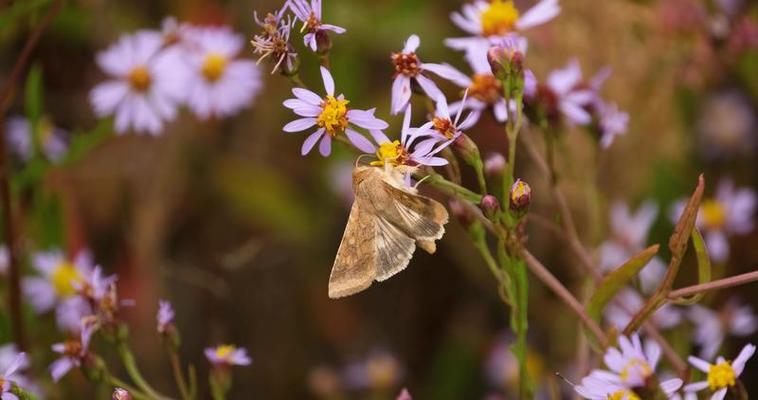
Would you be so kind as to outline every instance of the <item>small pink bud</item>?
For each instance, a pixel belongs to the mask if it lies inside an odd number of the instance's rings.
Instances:
[[[500,209],[500,204],[498,200],[495,196],[487,194],[483,197],[480,203],[480,208],[484,214],[487,218],[492,219],[496,216]]]

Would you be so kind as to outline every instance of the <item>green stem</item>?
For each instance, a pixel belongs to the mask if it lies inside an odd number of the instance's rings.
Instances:
[[[149,398],[158,400],[162,399],[166,399],[166,397],[160,394],[147,383],[138,368],[133,354],[127,344],[125,339],[120,339],[117,344],[117,351],[127,372],[138,388],[139,388],[147,394]]]
[[[291,75],[287,75],[287,77],[294,86],[303,88],[307,88],[307,87],[300,77],[298,72],[297,74]]]
[[[445,193],[450,195],[459,197],[463,200],[469,201],[477,204],[481,202],[482,196],[466,188],[449,181],[439,174],[431,172],[424,182],[435,187]]]
[[[181,396],[183,400],[190,400],[191,398],[190,393],[185,380],[178,354],[173,348],[169,350],[171,363],[174,379],[176,384],[179,390]]]

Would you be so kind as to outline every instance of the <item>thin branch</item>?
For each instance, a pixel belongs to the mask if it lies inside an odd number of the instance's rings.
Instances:
[[[28,38],[9,75],[5,84],[0,91],[0,199],[2,203],[3,223],[3,230],[8,252],[8,277],[9,281],[8,300],[11,317],[11,323],[15,342],[20,350],[25,350],[27,346],[23,319],[21,299],[19,252],[19,242],[14,224],[13,208],[10,187],[10,163],[5,131],[5,114],[11,102],[16,84],[29,62],[33,50],[47,27],[62,9],[62,0],[57,0],[48,10],[45,16]]]
[[[650,321],[646,321],[643,325],[643,328],[649,337],[653,339],[658,344],[667,360],[670,362],[680,377],[684,378],[688,369],[687,365],[657,329]]]
[[[669,299],[673,300],[689,296],[708,291],[727,288],[741,285],[753,282],[758,281],[758,270],[710,282],[691,286],[671,291],[668,295]]]

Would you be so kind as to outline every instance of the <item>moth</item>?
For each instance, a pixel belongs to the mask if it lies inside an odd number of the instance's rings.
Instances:
[[[418,194],[415,188],[409,187],[403,181],[403,168],[381,168],[369,166],[356,166],[351,177],[355,198],[329,279],[328,292],[330,298],[338,298],[354,294],[368,288],[374,280],[384,281],[406,268],[417,246],[431,254],[436,250],[435,241],[443,236],[449,217],[446,208],[435,200]]]

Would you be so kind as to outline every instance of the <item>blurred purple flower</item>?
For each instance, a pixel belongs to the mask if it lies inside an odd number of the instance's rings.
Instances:
[[[592,89],[584,88],[580,86],[583,81],[582,72],[578,62],[575,58],[569,62],[564,68],[555,70],[548,75],[547,82],[547,87],[552,91],[556,98],[558,110],[565,116],[570,123],[578,125],[588,125],[592,120],[590,113],[585,109],[595,98],[595,94]]]
[[[26,118],[16,116],[9,118],[6,124],[6,133],[9,146],[13,152],[17,154],[23,161],[28,161],[32,156],[34,148],[33,139],[32,128],[29,122]],[[55,127],[46,118],[40,119],[40,132],[39,136],[43,152],[45,157],[52,162],[56,162],[61,160],[68,150],[68,146],[65,140],[67,133],[65,130]]]
[[[157,331],[162,334],[167,332],[172,329],[175,313],[172,307],[171,303],[165,300],[159,300],[159,309],[156,317],[157,321]]]
[[[11,392],[14,375],[20,368],[24,368],[29,362],[25,353],[21,352],[13,355],[13,359],[5,368],[4,372],[0,376],[0,399],[5,400],[18,400],[17,396]]]
[[[186,89],[188,106],[201,120],[213,117],[228,117],[249,106],[261,89],[260,72],[253,61],[237,58],[243,48],[245,40],[241,35],[236,35],[227,27],[193,27],[188,30],[186,35],[187,49],[185,57],[189,65],[189,75]]]
[[[601,136],[600,141],[600,145],[604,148],[610,147],[616,136],[624,134],[627,132],[629,120],[629,115],[625,112],[620,110],[615,103],[600,102],[597,110],[599,117],[599,124]]]
[[[413,79],[431,99],[436,99],[443,94],[434,82],[422,74],[427,71],[436,73],[442,66],[438,64],[423,63],[415,53],[420,44],[420,40],[418,36],[414,34],[408,38],[402,51],[398,53],[393,53],[391,58],[395,68],[395,75],[391,91],[392,97],[391,113],[395,115],[403,111],[409,103],[412,92],[411,85]]]
[[[616,326],[619,329],[623,329],[630,322],[632,318],[644,305],[645,299],[633,289],[629,288],[624,288],[619,293],[607,307],[604,312],[604,316],[609,323]],[[680,323],[682,319],[681,314],[677,308],[669,304],[667,304],[658,309],[651,318],[651,322],[656,326],[662,329],[668,329],[672,328]]]
[[[62,356],[52,363],[49,368],[53,381],[57,382],[73,368],[81,366],[82,362],[89,356],[89,346],[91,338],[97,328],[97,324],[83,322],[81,332],[78,339],[70,340],[52,345],[52,350]]]
[[[557,0],[541,0],[521,16],[512,0],[494,0],[490,1],[476,0],[474,2],[463,5],[461,12],[452,12],[451,17],[452,21],[461,29],[470,34],[481,37],[503,36],[514,31],[525,30],[545,23],[556,17],[560,12],[560,7]]]
[[[164,122],[173,120],[176,115],[178,103],[184,100],[186,91],[186,68],[183,63],[181,52],[177,46],[164,47],[164,39],[162,33],[149,31],[140,31],[130,35],[123,35],[117,42],[97,56],[97,63],[112,79],[98,85],[90,92],[90,100],[96,114],[100,117],[115,115],[115,130],[122,134],[131,128],[138,132],[146,131],[154,135],[161,133]]]
[[[710,360],[716,355],[727,334],[739,337],[747,337],[758,331],[758,319],[750,305],[742,305],[736,299],[732,298],[717,312],[700,305],[693,305],[688,311],[687,316],[695,326],[694,337],[694,342],[700,346],[700,357]]]
[[[711,159],[727,159],[737,156],[751,156],[754,152],[758,143],[758,118],[755,114],[748,98],[738,91],[727,91],[711,96],[705,100],[700,110],[696,126],[698,134],[698,148],[700,153]]]
[[[371,352],[365,359],[349,364],[344,371],[344,380],[347,386],[353,390],[378,389],[385,389],[393,387],[399,382],[402,375],[402,369],[399,362],[393,355],[388,352],[379,350]]]
[[[303,22],[303,29],[309,31],[304,36],[304,42],[307,47],[311,48],[314,52],[318,51],[317,36],[324,34],[329,30],[339,35],[347,31],[343,27],[322,23],[322,0],[310,0],[310,4],[307,0],[290,0],[290,8],[297,18]]]
[[[251,360],[248,355],[246,349],[236,347],[232,345],[218,345],[220,346],[206,348],[205,353],[206,357],[213,366],[217,367],[246,366],[251,364]]]
[[[319,151],[322,156],[328,156],[331,152],[332,139],[343,132],[349,141],[362,152],[371,153],[375,151],[374,145],[365,137],[351,128],[350,124],[369,130],[384,130],[390,125],[374,116],[375,109],[366,110],[352,109],[347,108],[349,101],[341,94],[335,98],[335,84],[332,76],[328,69],[321,67],[321,73],[327,95],[322,98],[312,91],[302,88],[293,88],[292,92],[296,98],[289,99],[284,102],[284,106],[291,109],[298,115],[302,117],[287,124],[282,128],[286,132],[300,132],[317,125],[317,130],[309,135],[304,142],[301,149],[302,156],[308,154],[320,139]]]
[[[6,274],[9,267],[10,259],[10,255],[7,246],[3,244],[0,244],[0,275],[4,275]]]
[[[22,283],[24,292],[28,300],[38,313],[45,313],[57,305],[59,301],[76,295],[77,291],[76,285],[83,283],[86,277],[90,275],[93,268],[91,256],[87,251],[80,251],[73,260],[69,260],[58,250],[41,252],[33,254],[32,265],[42,276],[38,277],[26,277]]]
[[[636,333],[629,337],[619,335],[619,347],[609,347],[604,356],[604,362],[609,371],[597,369],[592,371],[591,375],[607,381],[621,384],[625,387],[630,389],[635,387],[644,386],[647,381],[654,373],[661,356],[661,350],[658,344],[652,340],[646,340],[644,346]],[[674,392],[682,386],[682,379],[676,379],[670,382],[663,382],[662,386]],[[664,390],[669,394],[669,390]]]
[[[746,362],[752,357],[756,350],[756,346],[752,344],[746,344],[732,363],[719,356],[715,365],[694,356],[687,357],[690,364],[707,375],[706,380],[689,384],[684,387],[684,392],[696,392],[708,389],[713,393],[710,400],[722,400],[726,395],[728,390],[735,385],[737,380],[744,370]]]

